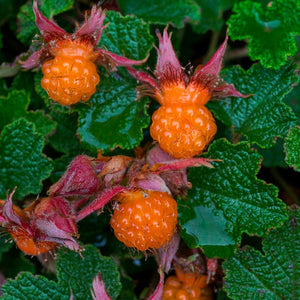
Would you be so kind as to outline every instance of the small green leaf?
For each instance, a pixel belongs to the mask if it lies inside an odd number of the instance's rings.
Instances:
[[[99,45],[104,47],[110,51],[116,54],[125,56],[125,57],[137,60],[141,60],[145,58],[153,46],[154,40],[150,32],[149,24],[140,19],[135,16],[127,16],[123,17],[118,13],[114,11],[109,11],[105,19],[105,24],[109,24],[107,28],[103,32]]]
[[[300,34],[300,9],[299,0],[273,0],[270,5],[265,6],[261,3],[254,1],[247,0],[242,2],[236,3],[233,10],[236,13],[231,16],[227,23],[229,26],[229,34],[233,40],[249,38],[249,55],[252,60],[260,59],[263,66],[277,69],[285,64],[288,56],[294,55],[297,50],[294,34]]]
[[[215,255],[224,258],[233,250],[232,244],[238,244],[240,241],[240,236],[243,231],[249,234],[263,235],[270,227],[279,226],[286,218],[285,207],[284,203],[277,199],[278,189],[274,186],[257,179],[256,174],[259,168],[260,160],[260,155],[250,150],[248,143],[241,143],[233,146],[224,140],[217,140],[210,146],[209,151],[205,157],[222,160],[219,162],[213,162],[214,168],[191,168],[189,174],[189,180],[192,184],[193,188],[189,193],[187,202],[180,202],[178,208],[182,230],[182,236],[186,242],[194,247],[211,246],[223,246],[215,249]],[[212,247],[209,248],[209,254],[213,251]],[[215,234],[216,238],[210,236]]]
[[[93,278],[98,274],[99,270],[105,283],[105,287],[112,299],[116,299],[120,292],[121,286],[119,274],[115,263],[112,258],[101,256],[97,248],[91,245],[87,245],[81,255],[73,251],[66,249],[59,250],[57,259],[58,283],[68,291],[71,289],[73,294],[77,300],[83,300],[92,299],[90,289],[92,285]]]
[[[144,98],[136,100],[137,97],[135,89],[135,83],[129,78],[117,78],[115,74],[111,74],[110,77],[102,77],[100,84],[99,90],[93,95],[88,104],[79,104],[74,109],[79,112],[79,126],[78,131],[81,141],[86,148],[94,152],[100,149],[107,151],[119,147],[127,150],[139,145],[143,137],[142,129],[147,127],[149,123],[149,117],[146,112],[147,99]]]
[[[34,124],[36,131],[44,136],[49,134],[55,129],[56,123],[51,120],[49,116],[47,116],[41,111],[27,111],[30,101],[29,94],[25,90],[15,91],[17,90],[12,90],[7,97],[0,97],[0,130],[6,125],[16,120],[21,117]]]
[[[34,276],[30,273],[26,272],[22,272],[17,276],[15,280],[8,280],[1,288],[4,295],[0,299],[7,300],[30,300],[34,299],[45,300],[70,300],[70,292],[68,297],[59,286],[56,282],[49,280],[42,276]]]
[[[298,171],[300,171],[300,126],[295,126],[297,127],[292,128],[289,133],[285,141],[286,160],[287,164],[293,167]]]
[[[233,129],[236,134],[245,135],[251,143],[255,143],[264,148],[272,147],[275,138],[279,136],[284,138],[290,128],[296,124],[297,119],[289,107],[282,102],[284,95],[288,93],[291,89],[292,84],[296,83],[299,79],[294,73],[295,69],[293,65],[287,64],[278,70],[266,69],[259,64],[255,64],[246,72],[240,67],[235,67],[224,70],[223,77],[228,83],[234,83],[235,87],[241,92],[245,94],[254,94],[247,98],[232,98],[227,101],[212,101],[207,105],[222,122]]]
[[[190,207],[191,202],[190,201],[199,200],[195,194],[196,189],[193,189],[188,196],[189,201],[183,200],[178,203],[179,211],[179,219],[182,226],[181,236],[183,237],[191,249],[201,246],[201,247],[205,252],[206,256],[213,257],[218,256],[224,258],[230,255],[235,248],[235,242],[232,237],[231,238],[225,228],[229,228],[231,224],[224,217],[222,212],[216,210],[214,205],[211,201],[207,206],[201,205],[197,205]]]
[[[35,24],[35,17],[32,8],[32,1],[30,1],[23,5],[20,9],[18,14],[19,26],[19,32],[17,36],[23,43],[29,45],[34,35],[39,33],[39,32]],[[70,9],[74,4],[74,0],[67,0],[63,1],[55,0],[42,0],[42,7],[40,7],[41,12],[48,18],[52,17]]]
[[[5,126],[1,134],[0,143],[0,176],[1,180],[0,185],[0,197],[5,199],[7,190],[11,191],[17,185],[17,189],[14,198],[20,198],[30,193],[38,194],[42,187],[41,181],[49,176],[52,169],[52,165],[50,160],[44,156],[41,152],[44,146],[43,137],[35,132],[32,124],[24,119],[18,119],[18,120],[9,125]]]
[[[199,22],[200,16],[200,8],[195,1],[191,0],[146,0],[142,1],[128,0],[118,0],[121,10],[125,14],[133,14],[147,21],[158,24],[162,24],[164,25],[170,23],[181,29],[189,18],[193,22]]]
[[[300,233],[299,226],[300,216],[299,209],[293,208],[290,212],[290,219],[281,227],[271,231],[265,238],[263,244],[264,255],[257,251],[249,247],[239,250],[234,257],[231,258],[222,265],[226,271],[225,288],[231,298],[240,300],[253,299],[253,300],[260,299],[270,300],[291,299],[295,300],[300,298],[300,266],[299,262],[300,248]]]

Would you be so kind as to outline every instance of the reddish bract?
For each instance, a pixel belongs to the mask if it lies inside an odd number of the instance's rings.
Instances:
[[[66,200],[60,197],[50,198],[42,198],[35,201],[28,207],[23,210],[13,205],[12,202],[13,191],[5,201],[0,201],[0,221],[1,226],[6,228],[16,243],[16,244],[25,254],[32,255],[38,255],[47,252],[52,249],[57,245],[63,245],[73,250],[80,250],[79,246],[72,236],[77,234],[77,228],[74,220],[72,216],[73,213],[71,208]]]
[[[28,69],[42,67],[42,71],[44,75],[41,84],[51,98],[59,103],[63,105],[71,105],[80,101],[87,102],[95,92],[100,79],[95,64],[99,64],[110,70],[114,70],[118,66],[129,66],[143,63],[146,59],[139,61],[131,60],[96,47],[99,41],[104,28],[103,24],[106,13],[99,8],[93,7],[89,19],[85,20],[84,24],[72,34],[66,32],[53,22],[45,18],[38,9],[36,0],[33,4],[33,10],[35,15],[36,23],[45,42],[41,49],[33,53],[25,62],[21,62],[24,68]]]
[[[219,76],[227,42],[227,37],[213,57],[206,65],[197,67],[192,75],[188,77],[178,61],[166,29],[165,28],[163,36],[157,31],[159,42],[158,55],[154,78],[148,74],[136,70],[128,66],[127,68],[130,74],[138,80],[143,82],[144,86],[140,90],[140,94],[145,94],[154,97],[162,106],[159,110],[154,113],[152,119],[152,124],[150,128],[150,133],[153,139],[158,141],[162,149],[171,155],[176,158],[187,158],[201,154],[213,138],[217,130],[214,119],[211,114],[204,106],[211,98],[232,96],[239,97],[247,97],[236,90],[232,84],[225,83]]]

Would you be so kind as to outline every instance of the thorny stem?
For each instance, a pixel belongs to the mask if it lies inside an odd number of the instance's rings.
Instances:
[[[295,192],[294,192],[290,186],[284,179],[279,172],[277,168],[270,168],[270,172],[273,177],[277,182],[278,184],[282,189],[284,191],[287,193],[293,202],[299,205],[300,203],[299,199]]]

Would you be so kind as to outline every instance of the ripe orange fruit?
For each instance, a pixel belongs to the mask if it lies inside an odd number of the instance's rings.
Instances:
[[[32,236],[29,235],[26,231],[21,228],[16,226],[16,227],[10,226],[8,230],[16,244],[18,248],[26,254],[29,255],[38,255],[47,252],[55,247],[56,243],[52,242],[44,241],[35,241]]]
[[[41,82],[41,86],[46,90],[50,98],[63,105],[71,105],[81,101],[86,102],[95,93],[96,87],[100,80],[97,70],[95,63],[94,65],[95,57],[93,53],[93,48],[91,45],[70,40],[62,40],[64,41],[57,42],[53,48],[51,48],[51,53],[55,58],[46,62],[42,65],[42,71],[44,75]]]
[[[158,141],[161,148],[175,158],[189,158],[201,154],[213,138],[217,130],[214,118],[208,109],[204,105],[199,106],[192,104],[175,104],[171,106],[163,105],[153,114],[152,120],[152,124],[150,128],[150,133],[153,139]]]
[[[166,192],[150,191],[134,190],[123,193],[118,197],[119,204],[117,208],[115,208],[110,223],[114,231],[115,236],[128,247],[133,247],[141,251],[149,250],[150,248],[157,249],[168,243],[171,239],[174,233],[177,222],[177,202]]]
[[[199,286],[196,284],[187,283],[189,278],[185,278],[183,283],[176,274],[175,276],[169,276],[166,280],[164,285],[163,292],[162,300],[212,300],[213,296],[212,292],[209,286],[208,287],[206,283],[204,286]]]

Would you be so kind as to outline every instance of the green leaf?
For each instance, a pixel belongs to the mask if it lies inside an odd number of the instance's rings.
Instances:
[[[1,264],[1,269],[4,270],[4,274],[6,278],[13,278],[18,275],[21,271],[25,271],[33,273],[35,273],[35,266],[23,253],[19,251],[16,253],[12,251],[3,255],[3,258]]]
[[[40,34],[35,24],[35,17],[32,8],[32,2],[30,1],[22,6],[18,14],[19,28],[19,32],[17,36],[24,44],[29,45],[31,41],[35,34]],[[74,4],[74,0],[67,0],[63,1],[55,0],[42,0],[42,7],[40,7],[41,12],[48,18],[52,17],[59,14],[72,8]]]
[[[6,125],[22,117],[28,121],[34,124],[36,131],[44,136],[49,134],[55,129],[56,123],[54,122],[47,116],[41,111],[27,111],[30,101],[29,94],[25,90],[15,91],[17,90],[12,90],[7,97],[0,97],[0,130]]]
[[[9,280],[2,288],[4,295],[1,299],[10,300],[30,300],[35,299],[44,300],[70,300],[71,292],[75,300],[92,300],[91,289],[93,279],[100,271],[111,299],[116,299],[121,290],[120,276],[115,263],[112,258],[105,257],[100,254],[97,248],[91,245],[87,245],[81,254],[62,248],[58,251],[57,258],[57,276],[58,282],[51,281],[42,276],[34,276],[27,272],[20,273],[15,280]]]
[[[300,216],[299,209],[293,208],[290,212],[290,218],[282,227],[272,231],[264,238],[263,247],[264,256],[260,252],[248,247],[238,251],[235,256],[231,258],[222,265],[226,271],[225,287],[230,297],[240,300],[252,299],[254,300],[258,299],[273,300],[288,299],[295,300],[300,298],[300,266],[299,262],[300,248],[300,233],[299,226]]]
[[[300,171],[300,126],[295,126],[297,127],[292,128],[289,133],[285,141],[286,160],[287,164],[293,167],[298,171]]]
[[[257,152],[263,156],[263,163],[262,161],[263,166],[268,167],[276,167],[287,168],[288,166],[285,161],[284,145],[284,141],[282,138],[278,138],[276,141],[275,145],[268,149],[258,148],[260,147],[254,147],[259,151]]]
[[[105,24],[109,24],[107,28],[103,32],[99,45],[104,47],[115,54],[122,55],[131,59],[140,60],[145,58],[153,47],[154,40],[150,32],[149,24],[140,19],[135,16],[127,16],[123,17],[118,13],[114,11],[109,11],[105,19]]]
[[[16,186],[18,187],[15,194],[14,198],[21,198],[30,193],[36,194],[40,192],[42,187],[41,181],[49,176],[52,169],[51,161],[41,153],[44,145],[43,137],[35,132],[32,124],[24,119],[18,119],[18,120],[9,125],[5,126],[1,134],[0,143],[0,176],[1,180],[0,185],[0,197],[5,199],[7,190],[11,190]]]
[[[249,55],[252,60],[260,59],[263,66],[277,69],[285,64],[288,56],[294,55],[297,50],[294,34],[300,34],[300,9],[299,0],[273,0],[270,5],[264,6],[259,2],[247,0],[236,4],[232,10],[236,13],[231,16],[227,23],[229,27],[229,34],[233,40],[249,38]]]
[[[257,179],[255,174],[258,172],[261,156],[249,149],[249,145],[245,142],[236,145],[232,145],[224,140],[217,140],[210,146],[209,151],[205,157],[222,160],[218,162],[213,162],[214,168],[191,168],[189,174],[189,180],[192,184],[193,188],[188,194],[187,201],[181,202],[178,206],[179,218],[182,229],[182,236],[186,242],[194,247],[210,246],[208,249],[208,256],[212,254],[224,258],[233,250],[233,242],[238,245],[242,231],[251,234],[262,235],[271,227],[279,226],[286,218],[285,207],[284,203],[277,199],[278,189],[274,186]],[[217,245],[219,248],[212,249]]]
[[[133,14],[147,21],[158,24],[162,24],[164,25],[170,23],[181,29],[189,18],[193,22],[199,22],[200,16],[200,8],[195,1],[191,0],[146,0],[142,1],[130,0],[119,0],[118,3],[121,9],[122,13],[127,14]]]
[[[57,122],[57,126],[54,134],[49,137],[50,144],[56,151],[66,153],[78,153],[81,149],[80,145],[79,140],[76,135],[78,117],[77,113],[72,113],[66,114],[55,111],[51,113],[52,118]]]
[[[49,280],[42,276],[34,276],[30,273],[26,272],[22,272],[17,276],[15,280],[8,280],[1,288],[4,295],[0,299],[7,300],[30,300],[34,299],[45,300],[70,300],[70,292],[68,296],[67,296],[57,283]]]
[[[2,231],[0,237],[0,262],[2,259],[2,254],[9,251],[13,244],[9,241],[11,241],[10,238],[9,234],[7,232],[7,235],[4,235]]]
[[[291,107],[294,113],[297,117],[298,119],[298,123],[300,123],[300,86],[299,81],[293,88],[291,92],[285,96],[283,101]],[[299,48],[300,50],[300,47]]]
[[[90,289],[92,285],[93,278],[98,274],[99,270],[105,283],[105,287],[112,299],[116,299],[121,289],[120,277],[115,263],[112,258],[101,256],[97,248],[91,245],[87,245],[81,255],[73,251],[66,249],[60,249],[58,253],[57,266],[58,275],[57,275],[59,284],[64,287],[66,291],[71,289],[73,294],[77,300],[83,300],[92,299]]]
[[[223,11],[230,9],[237,0],[213,0],[215,1],[207,0],[196,0],[201,9],[201,15],[199,24],[193,24],[193,28],[195,32],[200,33],[204,33],[209,30],[217,31],[220,30],[224,23],[222,16],[223,15]]]
[[[149,117],[146,112],[146,105],[148,100],[144,98],[137,100],[134,81],[130,77],[122,78],[117,78],[115,74],[111,74],[110,77],[102,77],[99,90],[93,95],[88,104],[79,104],[74,109],[79,112],[79,126],[78,131],[81,141],[86,148],[94,152],[100,149],[106,151],[118,147],[125,149],[130,149],[139,145],[143,137],[142,129],[147,127],[149,123]]]
[[[289,92],[292,84],[296,83],[300,79],[294,74],[295,70],[293,65],[287,64],[278,70],[266,69],[259,64],[255,64],[248,71],[244,71],[241,67],[235,67],[224,70],[223,77],[227,82],[234,83],[235,87],[241,92],[245,94],[255,94],[247,98],[231,98],[230,101],[211,101],[207,106],[214,112],[215,116],[228,126],[231,126],[236,135],[243,135],[247,137],[250,143],[255,143],[264,148],[272,147],[275,138],[279,136],[284,138],[290,128],[296,124],[297,119],[289,107],[281,101],[285,94]]]

